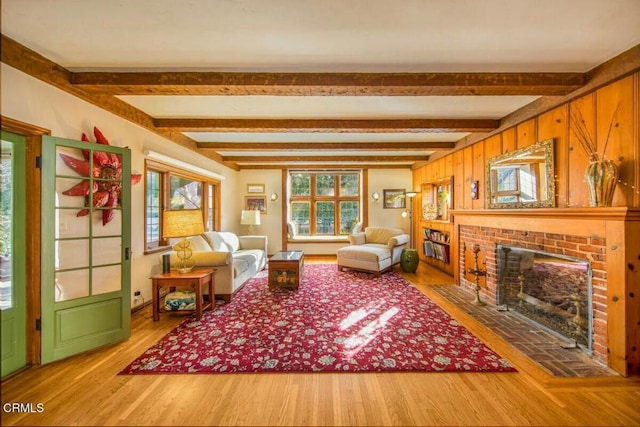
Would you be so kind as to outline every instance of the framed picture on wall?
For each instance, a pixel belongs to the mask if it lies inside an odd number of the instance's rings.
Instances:
[[[247,184],[247,193],[254,194],[264,194],[265,190],[265,184]]]
[[[245,210],[259,210],[262,214],[266,214],[266,196],[245,196]]]
[[[391,209],[406,209],[406,200],[405,189],[383,189],[383,207]]]

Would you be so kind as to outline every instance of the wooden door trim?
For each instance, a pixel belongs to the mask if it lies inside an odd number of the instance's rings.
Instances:
[[[41,316],[41,261],[40,257],[41,243],[41,224],[40,220],[41,204],[41,170],[35,167],[36,163],[36,158],[41,156],[42,150],[42,136],[51,134],[50,130],[34,125],[0,115],[1,130],[24,136],[26,140],[26,185],[29,190],[26,194],[26,210],[27,214],[26,223],[26,264],[27,336],[27,364],[40,364],[41,337],[40,331],[36,330],[36,322]]]

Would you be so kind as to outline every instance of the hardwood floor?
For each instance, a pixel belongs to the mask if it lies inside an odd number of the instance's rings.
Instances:
[[[603,377],[589,378],[554,378],[481,325],[461,315],[460,311],[439,300],[429,285],[451,283],[450,277],[421,264],[417,275],[401,273],[495,350],[517,367],[518,373],[343,373],[152,375],[118,376],[119,371],[184,319],[164,314],[158,323],[151,320],[151,306],[137,313],[132,317],[132,336],[127,341],[44,366],[33,367],[2,383],[2,425],[378,425],[640,425],[640,378]],[[6,412],[6,403],[33,403],[33,413]],[[311,258],[307,262],[328,261],[323,258]],[[44,404],[44,411],[36,412],[38,403]]]

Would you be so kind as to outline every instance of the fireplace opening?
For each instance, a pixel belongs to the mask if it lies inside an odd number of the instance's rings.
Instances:
[[[590,263],[586,260],[543,252],[502,245],[497,245],[498,284],[496,301],[506,309],[516,311],[531,320],[571,340],[590,351],[592,346],[592,337],[591,270]]]

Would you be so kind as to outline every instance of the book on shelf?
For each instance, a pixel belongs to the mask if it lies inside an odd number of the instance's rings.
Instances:
[[[441,232],[437,230],[427,229],[429,228],[423,228],[423,238],[426,239],[436,242],[438,242],[449,243],[450,235],[447,233]]]
[[[449,264],[450,250],[449,245],[444,245],[439,242],[428,240],[423,241],[423,246],[424,254],[428,257],[432,257],[442,261]]]

